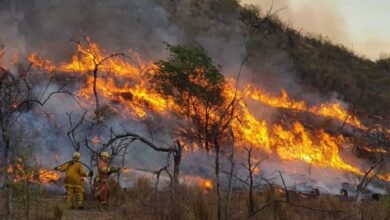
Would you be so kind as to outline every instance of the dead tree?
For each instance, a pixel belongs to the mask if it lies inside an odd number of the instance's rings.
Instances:
[[[72,119],[72,113],[67,113],[68,116],[69,126],[67,133],[68,138],[72,145],[74,149],[79,151],[83,145],[91,152],[91,156],[90,167],[93,168],[95,160],[97,166],[97,159],[101,152],[106,151],[111,152],[112,157],[109,159],[109,165],[115,157],[122,157],[122,167],[124,167],[124,157],[128,154],[128,150],[132,143],[138,140],[154,150],[160,152],[167,153],[167,168],[169,165],[170,155],[173,155],[173,160],[174,164],[173,171],[173,177],[171,177],[171,185],[174,189],[178,186],[179,182],[179,176],[182,148],[185,146],[177,139],[175,145],[170,145],[166,148],[157,146],[151,141],[135,133],[118,134],[111,128],[102,123],[98,124],[101,125],[109,131],[109,140],[105,143],[101,143],[98,147],[94,149],[90,144],[92,141],[86,137],[80,137],[80,130],[86,130],[91,129],[97,125],[92,123],[90,127],[85,128],[85,117],[88,111],[85,111],[75,123]],[[117,179],[119,182],[120,173],[118,173]],[[83,144],[80,138],[82,138],[84,142]],[[169,173],[168,169],[164,169],[168,173]],[[159,174],[156,175],[159,177]]]
[[[73,40],[77,45],[79,49],[80,53],[82,53],[92,57],[93,67],[92,71],[93,79],[93,91],[95,98],[95,112],[97,121],[100,121],[100,104],[99,97],[97,89],[97,86],[98,72],[101,71],[101,66],[107,61],[115,57],[122,56],[120,57],[125,57],[125,54],[121,52],[110,54],[104,57],[100,57],[94,49],[93,44],[89,38],[85,36],[83,36],[83,38],[84,42],[79,40]]]
[[[26,72],[14,74],[3,68],[0,68],[0,117],[1,141],[4,148],[3,151],[3,172],[5,188],[6,200],[4,208],[8,217],[12,214],[12,188],[7,170],[9,166],[10,158],[9,154],[14,145],[15,134],[13,131],[16,125],[20,125],[21,122],[18,120],[23,113],[30,110],[35,103],[35,105],[44,106],[55,94],[67,94],[74,98],[74,95],[70,92],[65,90],[67,84],[65,84],[55,91],[50,93],[47,92],[51,84],[51,78],[47,80],[46,88],[39,95],[37,92],[37,88],[41,88],[42,83],[36,81],[31,85],[28,74],[31,66],[24,71]]]
[[[177,181],[178,182],[181,157],[181,152],[183,145],[177,140],[177,147],[172,147],[168,146],[167,148],[163,147],[159,147],[152,142],[145,138],[135,133],[129,132],[122,134],[118,134],[112,133],[112,137],[105,143],[104,142],[98,150],[92,149],[89,145],[89,140],[85,138],[85,144],[87,148],[97,155],[101,152],[106,150],[111,151],[113,156],[109,162],[110,164],[115,156],[120,156],[120,153],[125,151],[133,142],[138,141],[144,144],[148,147],[158,152],[167,153],[168,155],[168,161],[169,159],[169,155],[172,154],[174,155],[174,177],[171,178],[173,182]]]
[[[75,151],[80,151],[81,145],[81,141],[78,140],[77,135],[77,131],[83,123],[85,119],[85,117],[88,111],[85,111],[77,122],[75,124],[72,120],[72,113],[66,113],[68,117],[69,125],[68,131],[67,132],[67,136],[71,144]]]
[[[371,181],[376,178],[381,169],[381,164],[382,166],[385,162],[385,160],[383,157],[382,159],[374,164],[366,171],[365,172],[362,178],[357,186],[357,190],[356,201],[360,202],[361,200],[361,194]]]
[[[388,144],[386,140],[387,131],[382,125],[376,124],[365,131],[363,135],[357,142],[355,146],[359,149],[360,146],[364,146],[368,143],[371,143],[370,147],[371,147],[378,152],[374,153],[376,160],[364,173],[356,189],[357,191],[356,200],[359,201],[361,200],[361,194],[366,188],[369,184],[373,180],[378,177],[379,173],[383,170],[385,166],[384,166],[387,161],[388,153],[386,146]],[[367,149],[362,148],[366,151]]]
[[[261,163],[267,159],[268,158],[265,158],[259,161],[255,162],[253,156],[253,148],[252,146],[249,148],[246,147],[244,148],[247,153],[246,164],[241,164],[241,166],[245,168],[247,170],[248,174],[247,178],[243,181],[240,181],[247,185],[249,190],[248,193],[249,213],[253,213],[256,205],[254,199],[255,179],[255,177],[256,171]]]
[[[236,175],[232,172],[223,171],[223,173],[230,176],[234,178],[241,183],[245,185],[248,189],[248,206],[249,204],[248,210],[249,214],[253,213],[256,205],[254,199],[254,193],[256,189],[257,188],[262,185],[257,181],[261,180],[267,182],[268,184],[272,184],[266,179],[265,178],[256,176],[257,171],[255,170],[258,170],[261,163],[268,159],[267,157],[257,161],[254,158],[253,151],[253,147],[245,147],[246,154],[245,163],[241,163],[240,166],[246,170],[248,174],[244,178],[240,176]]]
[[[169,169],[169,165],[167,165],[157,170],[153,170],[143,169],[137,168],[136,170],[144,172],[148,172],[154,174],[152,175],[156,175],[155,191],[156,195],[158,192],[158,188],[160,177],[163,171],[164,172],[167,174],[171,181],[172,183],[172,178],[173,178],[168,169]]]

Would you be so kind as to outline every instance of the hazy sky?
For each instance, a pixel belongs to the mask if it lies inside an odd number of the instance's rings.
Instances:
[[[289,22],[296,28],[308,33],[321,34],[328,36],[333,41],[343,44],[352,49],[357,53],[362,54],[373,59],[378,58],[381,53],[385,53],[390,54],[390,0],[293,0],[274,0],[274,9],[287,8],[279,12],[279,16],[285,21]],[[270,6],[273,0],[242,0],[243,4],[248,3],[260,5],[266,11]]]

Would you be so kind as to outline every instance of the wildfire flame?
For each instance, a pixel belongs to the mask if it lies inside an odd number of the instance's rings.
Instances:
[[[344,122],[355,127],[365,129],[365,128],[362,124],[356,117],[352,115],[339,104],[341,103],[326,103],[316,106],[308,107],[304,101],[298,101],[291,99],[285,90],[281,90],[281,96],[273,96],[266,92],[254,86],[251,86],[251,91],[249,94],[251,98],[255,100],[270,106],[278,108],[283,108],[298,111],[308,112],[320,116],[327,117]]]
[[[347,142],[342,136],[334,137],[322,130],[310,131],[297,121],[293,123],[291,127],[287,127],[280,124],[269,124],[264,120],[260,120],[255,117],[245,103],[246,97],[273,107],[305,112],[343,122],[354,127],[365,129],[365,126],[338,103],[325,103],[318,106],[309,106],[303,101],[297,101],[289,97],[286,91],[282,90],[281,96],[274,96],[253,85],[249,86],[246,90],[235,89],[235,81],[230,79],[224,90],[224,95],[228,101],[236,96],[238,101],[237,113],[239,120],[233,120],[231,124],[233,132],[238,139],[240,146],[250,145],[258,148],[268,153],[274,153],[284,160],[300,160],[324,168],[328,167],[353,173],[359,175],[364,175],[359,168],[345,162],[339,154],[339,147]],[[155,92],[149,87],[148,76],[154,73],[155,67],[149,62],[144,62],[137,56],[137,63],[132,64],[123,56],[116,56],[106,59],[110,55],[104,50],[99,48],[97,44],[90,42],[87,48],[78,45],[78,52],[72,57],[70,61],[55,65],[48,60],[35,54],[30,55],[28,59],[36,68],[40,68],[48,72],[55,71],[72,74],[80,74],[87,79],[84,87],[80,88],[79,95],[87,102],[94,102],[94,96],[92,88],[94,79],[90,73],[94,71],[99,62],[99,76],[96,82],[100,97],[120,105],[118,112],[122,112],[134,118],[141,119],[148,117],[148,111],[163,115],[170,111],[179,111],[173,101],[166,99]],[[201,184],[206,188],[213,188],[212,182],[205,181]]]
[[[39,182],[45,184],[51,183],[52,182],[56,182],[60,179],[61,175],[58,173],[54,171],[45,169],[40,169],[39,172]]]
[[[60,174],[52,170],[44,169],[35,169],[29,168],[25,166],[22,159],[18,158],[14,164],[8,166],[7,171],[7,173],[11,176],[11,180],[16,183],[19,182],[24,182],[45,184],[56,182],[61,178]]]
[[[201,179],[199,180],[197,185],[201,188],[207,191],[212,191],[214,188],[214,184],[212,180],[206,179]]]
[[[186,184],[196,186],[203,190],[204,192],[208,192],[214,190],[215,186],[214,187],[214,182],[213,180],[197,176],[188,175],[184,175],[182,176],[181,177],[181,181]]]

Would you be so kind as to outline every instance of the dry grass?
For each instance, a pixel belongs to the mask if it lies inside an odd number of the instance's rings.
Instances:
[[[109,182],[112,189],[108,207],[100,208],[95,201],[87,199],[84,210],[70,210],[66,208],[63,196],[52,196],[44,194],[36,194],[32,193],[30,219],[44,220],[59,219],[91,219],[95,220],[112,219],[179,219],[193,220],[200,219],[205,220],[216,219],[216,200],[215,193],[206,191],[197,187],[182,186],[174,193],[167,189],[161,189],[156,193],[154,187],[148,179],[142,178],[132,187],[124,190],[113,181]],[[256,209],[270,204],[249,219],[319,219],[327,220],[332,219],[389,219],[390,197],[383,197],[378,201],[367,201],[359,203],[336,196],[322,195],[313,199],[306,199],[290,194],[290,203],[284,203],[285,197],[284,193],[274,187],[270,187],[266,190],[255,194]],[[228,219],[248,219],[248,212],[247,192],[233,192]],[[23,192],[15,192],[16,196],[14,200],[15,212],[12,219],[25,219],[25,206],[23,202]],[[226,202],[222,201],[224,207]]]

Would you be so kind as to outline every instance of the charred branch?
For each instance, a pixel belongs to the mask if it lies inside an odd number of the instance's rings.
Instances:
[[[165,172],[168,176],[170,179],[172,184],[172,178],[173,178],[168,169],[169,169],[169,165],[167,165],[163,167],[158,170],[152,170],[136,168],[136,170],[144,172],[148,172],[154,174],[152,175],[156,175],[155,192],[156,194],[158,191],[158,186],[161,174],[163,173],[161,172]]]
[[[80,146],[80,141],[78,141],[76,136],[77,136],[76,132],[78,128],[82,125],[85,119],[85,117],[87,113],[87,111],[85,111],[80,118],[75,124],[73,124],[72,117],[72,113],[66,113],[68,117],[69,125],[69,127],[67,133],[68,138],[71,143],[73,147],[76,151],[80,151],[81,145]]]
[[[380,167],[386,161],[383,157],[382,159],[374,164],[366,171],[365,172],[360,182],[357,186],[357,191],[356,200],[358,201],[361,199],[360,196],[361,193],[368,185],[377,175],[379,171],[379,168],[378,171],[376,173],[372,174],[375,170],[376,169]]]
[[[285,190],[286,196],[286,200],[287,202],[290,201],[289,192],[286,185],[282,174],[280,170],[279,173]]]
[[[84,41],[87,45],[85,46],[83,42],[80,40],[70,40],[75,43],[76,43],[81,53],[87,54],[91,56],[93,61],[94,65],[92,72],[93,76],[93,91],[95,98],[95,112],[97,120],[98,121],[100,121],[100,104],[99,97],[97,89],[97,86],[98,72],[102,70],[100,66],[110,59],[120,56],[122,57],[126,57],[125,53],[120,52],[114,53],[107,56],[99,59],[98,54],[97,56],[97,51],[94,51],[94,49],[93,44],[89,38],[84,35],[83,36]]]
[[[114,142],[119,140],[122,139],[132,139],[137,140],[143,143],[149,147],[156,151],[169,153],[170,152],[174,152],[178,150],[174,148],[167,148],[159,147],[154,144],[150,141],[143,137],[137,134],[128,132],[128,133],[117,135],[109,140],[106,144],[103,145],[104,147],[111,146]]]

